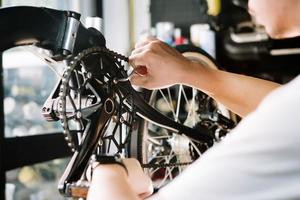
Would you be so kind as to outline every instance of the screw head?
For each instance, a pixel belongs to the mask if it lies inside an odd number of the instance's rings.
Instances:
[[[76,114],[76,118],[78,118],[78,119],[82,117],[82,114],[79,110]]]
[[[87,73],[87,78],[91,79],[92,77],[92,73],[90,72]]]

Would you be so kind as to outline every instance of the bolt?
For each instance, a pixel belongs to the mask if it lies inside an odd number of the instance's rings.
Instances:
[[[118,79],[116,78],[114,78],[113,81],[114,84],[117,84],[118,83]]]
[[[87,78],[90,79],[92,78],[92,73],[90,72],[87,73]]]
[[[122,115],[119,120],[121,123],[124,123],[125,121],[124,117]]]
[[[82,113],[78,111],[76,114],[76,118],[78,118],[78,119],[82,117]]]

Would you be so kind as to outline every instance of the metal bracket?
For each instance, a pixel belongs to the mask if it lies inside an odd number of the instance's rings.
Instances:
[[[62,48],[64,50],[63,54],[68,55],[68,54],[72,54],[74,49],[76,39],[77,35],[78,27],[79,29],[80,22],[79,20],[71,16],[67,18],[68,19],[65,33],[63,41]]]

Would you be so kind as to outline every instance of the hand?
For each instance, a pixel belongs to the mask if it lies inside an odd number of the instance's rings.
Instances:
[[[123,161],[128,171],[128,179],[131,187],[136,194],[142,199],[143,199],[149,196],[153,193],[153,188],[152,181],[149,176],[146,175],[143,170],[140,164],[137,159],[131,158],[127,158],[129,159],[124,159]]]
[[[116,199],[143,199],[151,195],[153,191],[153,188],[151,180],[143,171],[140,164],[137,160],[132,158],[128,158],[123,160],[124,163],[128,171],[128,175],[123,167],[117,164],[108,164],[98,165],[93,171],[90,189],[89,188],[87,199],[91,200],[98,199]]]
[[[157,39],[149,38],[144,41],[137,44],[129,59],[133,66],[133,67],[137,67],[144,71],[145,71],[141,66],[146,67],[146,71],[147,73],[142,76],[139,73],[139,69],[136,70],[137,74],[132,75],[130,82],[134,85],[142,87],[149,89],[156,89],[168,87],[175,84],[182,82],[185,76],[185,73],[188,73],[189,67],[192,66],[192,62],[187,59],[183,56],[177,51],[173,48]]]

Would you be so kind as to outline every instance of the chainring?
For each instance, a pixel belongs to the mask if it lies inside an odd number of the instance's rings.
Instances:
[[[128,58],[112,51],[104,47],[93,47],[83,51],[73,58],[69,59],[67,68],[63,74],[59,95],[59,115],[64,135],[69,147],[74,151],[79,147],[83,139],[89,130],[90,123],[95,123],[89,117],[101,107],[105,96],[113,93],[115,100],[118,101],[118,108],[113,118],[116,123],[116,118],[120,120],[122,117],[122,125],[127,120],[130,125],[133,117],[128,115],[126,120],[124,114],[126,110],[120,100],[120,96],[118,96],[114,90],[114,86],[113,82],[115,79],[126,78],[127,76],[127,72],[122,62],[128,62]],[[122,145],[117,143],[114,138],[114,135],[117,130],[114,126],[113,136],[102,136],[114,142],[119,151]]]

